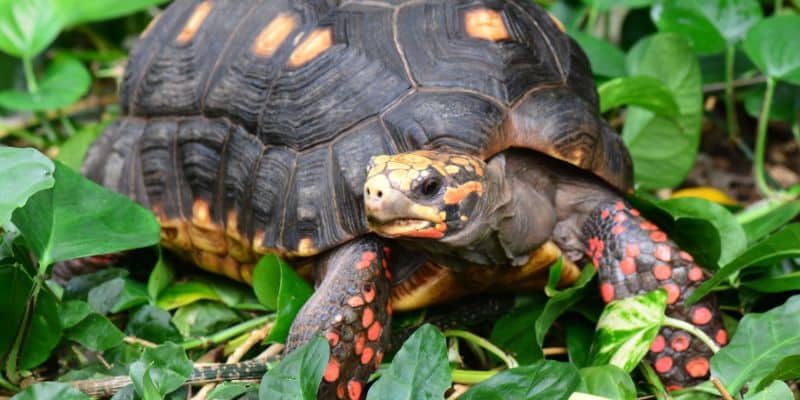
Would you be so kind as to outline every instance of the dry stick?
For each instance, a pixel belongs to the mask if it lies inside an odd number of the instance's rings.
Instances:
[[[756,77],[738,80],[733,81],[732,87],[736,88],[761,84],[766,82],[766,76],[756,76]],[[703,93],[716,92],[725,90],[726,86],[725,82],[720,82],[716,83],[706,84],[702,86]]]
[[[732,396],[730,394],[717,377],[712,377],[711,381],[723,398],[725,400],[733,400]]]
[[[144,347],[151,348],[158,347],[155,343],[142,339],[132,336],[126,336],[123,340],[125,343],[133,345],[137,344],[142,346]]]
[[[246,353],[256,345],[265,339],[273,327],[275,322],[270,322],[262,327],[252,331],[247,339],[241,345],[237,347],[231,355],[227,358],[226,363],[231,364],[238,363]],[[191,400],[205,400],[208,394],[218,383],[210,383],[203,386]]]
[[[544,348],[543,351],[543,355],[546,356],[559,355],[568,354],[568,351],[566,347],[551,347],[549,348]]]
[[[470,387],[469,385],[455,384],[453,386],[453,391],[450,396],[448,396],[446,400],[455,400],[457,399],[467,391]]]

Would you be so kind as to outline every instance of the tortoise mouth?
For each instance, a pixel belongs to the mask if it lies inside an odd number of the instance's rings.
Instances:
[[[372,220],[369,221],[370,228],[376,233],[382,236],[392,238],[403,237],[441,238],[445,233],[435,228],[437,224],[431,221],[421,219],[405,218],[400,218],[384,222]]]

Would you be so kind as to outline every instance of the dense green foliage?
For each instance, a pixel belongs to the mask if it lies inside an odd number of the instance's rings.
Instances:
[[[284,341],[293,317],[312,289],[276,256],[265,257],[255,270],[253,289],[176,266],[156,247],[160,230],[152,214],[124,197],[97,186],[76,173],[88,145],[117,113],[113,92],[131,42],[166,0],[0,0],[0,142],[14,147],[0,147],[0,318],[7,326],[0,334],[0,394],[16,394],[17,399],[88,398],[66,385],[46,381],[21,390],[26,377],[62,381],[128,374],[134,383],[119,398],[157,399],[186,394],[182,385],[205,349],[224,344],[226,355],[237,349],[251,355],[250,333],[269,326],[268,341]],[[711,359],[712,374],[733,395],[746,388],[745,399],[793,399],[791,382],[800,377],[800,236],[800,186],[780,187],[765,168],[767,146],[776,126],[787,127],[800,140],[800,1],[740,0],[540,0],[582,46],[591,59],[604,115],[620,132],[635,162],[637,193],[630,200],[715,275],[692,296],[693,301],[713,291],[718,294],[732,340]],[[640,362],[661,325],[674,323],[664,316],[665,296],[661,291],[613,303],[602,310],[593,282],[595,269],[588,265],[572,288],[556,289],[561,266],[556,265],[545,293],[519,295],[516,308],[489,327],[475,327],[475,332],[445,331],[424,324],[380,370],[368,398],[395,399],[441,398],[454,382],[463,399],[566,398],[574,391],[621,399],[650,394],[668,396],[650,369]],[[664,199],[666,193],[681,187],[695,165],[708,121],[721,125],[733,147],[751,159],[753,180],[761,201],[741,204],[722,198],[712,188],[700,188],[693,197]],[[208,398],[275,398],[280,395],[312,399],[327,362],[327,343],[319,337],[287,357],[265,375],[262,385],[226,384],[215,388]],[[111,268],[73,279],[64,287],[49,279],[55,262],[151,246],[154,262],[131,270]],[[709,383],[677,393],[676,398],[712,398],[719,392]],[[395,326],[424,319],[424,313],[397,317]],[[720,110],[703,105],[716,97],[724,102]]]

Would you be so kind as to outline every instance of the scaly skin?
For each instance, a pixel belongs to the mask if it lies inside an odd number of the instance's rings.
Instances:
[[[723,328],[721,315],[713,297],[709,296],[688,308],[684,307],[685,299],[706,279],[706,273],[695,264],[691,255],[681,250],[655,225],[640,216],[638,211],[621,200],[600,206],[591,214],[584,227],[583,232],[587,242],[587,253],[599,270],[600,289],[603,300],[607,302],[651,291],[661,287],[668,292],[667,316],[694,324],[720,345],[727,344],[727,333]],[[712,351],[698,339],[684,331],[664,326],[652,345],[647,358],[668,389],[672,390],[693,385],[707,379]]]

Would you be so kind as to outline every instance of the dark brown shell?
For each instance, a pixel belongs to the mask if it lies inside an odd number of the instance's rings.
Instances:
[[[90,150],[84,169],[95,180],[124,193],[155,210],[167,228],[167,242],[180,249],[194,249],[224,265],[231,256],[238,262],[252,258],[252,252],[276,251],[301,256],[312,255],[367,232],[362,209],[362,189],[367,162],[372,155],[438,148],[488,157],[510,147],[532,148],[592,172],[623,193],[631,188],[631,160],[620,139],[598,116],[597,97],[586,57],[573,41],[561,32],[545,12],[529,1],[345,1],[338,5],[323,1],[176,0],[145,34],[132,52],[121,90],[122,116]]]

